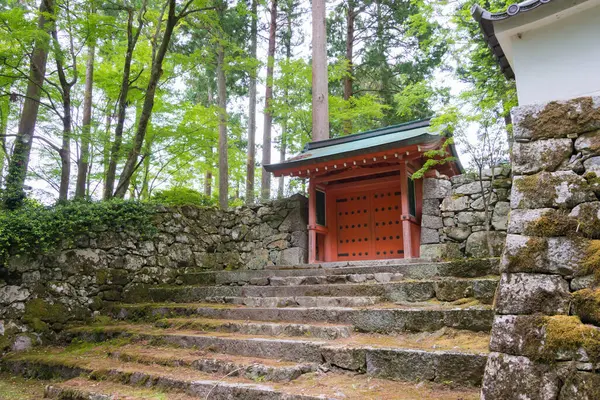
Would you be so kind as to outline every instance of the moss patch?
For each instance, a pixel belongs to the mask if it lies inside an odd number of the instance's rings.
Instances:
[[[544,255],[548,249],[548,244],[545,238],[537,237],[531,237],[527,242],[525,247],[518,250],[517,253],[508,257],[508,269],[514,271],[531,271],[536,270],[536,266],[540,264],[543,260]]]
[[[597,127],[600,120],[600,109],[594,107],[594,103],[591,97],[583,97],[565,102],[551,102],[546,105],[544,109],[535,115],[529,114],[519,123],[522,127],[530,131],[533,139],[562,138],[570,134],[576,134],[586,132],[592,130]]]
[[[593,274],[595,278],[595,283],[600,283],[600,240],[591,240],[588,245],[586,249],[585,253],[580,265],[580,271],[581,275],[586,275]]]
[[[584,322],[600,325],[600,289],[584,289],[573,293],[573,305],[575,312],[580,318]]]
[[[60,303],[56,303],[52,304],[39,298],[30,301],[26,304],[23,316],[23,321],[27,323],[34,331],[44,333],[49,332],[51,328],[56,329],[60,329],[64,323],[68,320],[70,314],[66,306]]]
[[[524,232],[528,236],[552,237],[561,236],[567,236],[575,233],[577,230],[578,223],[576,219],[568,216],[567,211],[551,211],[546,213],[539,218],[529,223]]]
[[[578,349],[583,348],[586,352],[592,362],[597,362],[600,358],[600,329],[590,325],[583,324],[579,318],[575,316],[558,315],[544,318],[546,336],[542,358],[548,361],[552,361],[556,359],[557,354],[566,352],[574,355]]]

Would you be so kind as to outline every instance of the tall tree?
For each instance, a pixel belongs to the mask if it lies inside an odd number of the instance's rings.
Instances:
[[[69,55],[71,59],[71,65],[65,68],[65,53],[61,48],[59,41],[57,29],[52,30],[52,35],[54,43],[54,53],[59,85],[57,85],[62,102],[62,106],[63,110],[60,116],[63,125],[62,142],[59,153],[61,164],[61,171],[59,191],[59,201],[66,201],[68,197],[71,169],[71,142],[73,118],[72,117],[72,90],[78,79],[76,50],[74,47],[74,40],[72,32],[71,15],[71,11],[67,2],[65,9],[66,29],[68,37]],[[72,71],[72,77],[68,80],[66,70],[67,68]]]
[[[163,62],[168,50],[174,30],[181,19],[194,12],[204,11],[210,8],[189,9],[194,0],[189,0],[178,13],[176,10],[176,0],[167,0],[168,8],[167,17],[165,23],[165,28],[157,51],[153,53],[150,77],[145,92],[143,107],[137,125],[133,140],[132,148],[128,156],[120,176],[119,182],[115,191],[115,197],[123,198],[127,192],[131,178],[138,166],[138,160],[150,120],[154,103],[157,86],[162,73],[162,68]],[[160,26],[163,20],[159,20],[156,32],[160,32]]]
[[[40,100],[44,82],[51,33],[54,29],[55,9],[54,0],[41,0],[39,8],[38,27],[40,33],[36,38],[30,61],[30,70],[26,93],[14,147],[11,157],[7,176],[4,202],[5,208],[12,209],[18,207],[24,199],[24,193],[23,189],[29,164],[33,138],[39,110]]]
[[[346,52],[345,56],[347,65],[347,72],[344,77],[343,86],[343,96],[344,100],[349,101],[353,94],[353,62],[355,34],[354,35],[355,27],[355,21],[357,13],[355,9],[355,0],[347,0],[346,19]],[[352,131],[352,121],[349,119],[344,121],[344,134],[350,134]]]
[[[228,205],[228,193],[229,187],[228,183],[229,177],[228,152],[227,121],[227,96],[226,79],[224,70],[225,58],[225,52],[223,44],[219,44],[217,56],[217,78],[219,117],[219,139],[218,143],[219,161],[219,204],[222,209],[227,209]]]
[[[117,120],[115,130],[114,138],[111,149],[109,162],[106,173],[103,198],[107,200],[113,197],[114,185],[116,178],[116,174],[117,164],[120,157],[121,147],[122,143],[129,89],[132,82],[130,81],[131,65],[133,58],[133,53],[138,41],[144,25],[144,19],[147,1],[144,0],[137,14],[137,28],[134,28],[134,21],[135,9],[132,7],[118,7],[127,13],[127,45],[121,82],[121,87],[117,104]]]
[[[86,69],[82,123],[81,144],[81,154],[78,163],[78,171],[76,185],[75,198],[84,198],[86,195],[87,177],[89,166],[91,134],[92,112],[93,80],[95,52],[95,42],[91,40],[88,46],[88,51],[86,63]]]
[[[254,203],[255,168],[256,138],[256,108],[257,86],[257,66],[252,66],[250,71],[249,88],[248,135],[248,151],[246,167],[247,172],[246,179],[246,201],[248,205]],[[250,45],[250,56],[255,63],[257,59],[257,43],[258,29],[257,25],[258,19],[257,12],[258,0],[251,0],[251,14]]]
[[[270,164],[271,160],[271,135],[273,114],[271,108],[273,96],[273,78],[275,59],[275,52],[277,25],[277,0],[271,0],[269,36],[267,59],[267,71],[265,96],[264,119],[263,145],[262,154],[262,165]],[[270,199],[271,183],[271,178],[269,173],[263,169],[261,183],[261,197],[263,201]]]
[[[329,139],[329,113],[328,98],[329,94],[328,87],[327,55],[326,40],[326,9],[325,0],[313,0],[312,5],[312,107],[313,111],[312,122],[312,137],[314,141]]]

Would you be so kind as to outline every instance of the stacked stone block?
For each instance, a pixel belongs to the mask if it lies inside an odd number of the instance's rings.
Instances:
[[[500,255],[504,246],[507,227],[511,181],[509,167],[497,167],[493,169],[484,170],[481,177],[474,174],[464,174],[448,178],[444,176],[424,179],[424,189],[423,212],[421,226],[421,256],[425,258],[444,258],[467,257],[480,258]],[[488,213],[486,217],[482,188],[488,207]],[[492,254],[490,254],[487,239],[491,242]],[[486,221],[489,221],[489,232],[486,228]]]
[[[600,265],[595,266],[594,239],[600,238],[600,187],[595,167],[600,164],[600,98],[585,97],[567,101],[520,107],[513,110],[514,140],[512,151],[513,180],[506,247],[501,262],[501,279],[496,296],[496,313],[490,346],[491,353],[486,368],[481,399],[579,400],[600,398],[600,318],[600,291],[594,285],[593,270],[600,271]]]

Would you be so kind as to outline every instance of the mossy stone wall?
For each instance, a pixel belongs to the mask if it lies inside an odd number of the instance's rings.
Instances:
[[[515,141],[512,148],[513,178],[507,239],[500,267],[502,275],[495,301],[496,313],[490,346],[491,352],[486,368],[482,390],[482,399],[578,400],[600,398],[600,290],[598,286],[600,275],[600,161],[600,98],[585,97],[566,101],[519,107],[513,110],[514,135]]]
[[[243,269],[262,269],[270,265],[295,265],[305,263],[307,256],[307,199],[299,194],[290,198],[226,211],[190,206],[171,208],[160,207],[152,217],[156,233],[146,235],[133,229],[121,228],[91,227],[88,232],[72,240],[67,240],[54,251],[48,253],[9,257],[0,279],[0,354],[8,336],[24,332],[34,337],[51,336],[60,331],[69,323],[88,319],[101,308],[114,302],[144,300],[147,285],[168,284],[209,283],[214,274],[193,275],[195,282],[184,281],[183,277],[195,272]]]

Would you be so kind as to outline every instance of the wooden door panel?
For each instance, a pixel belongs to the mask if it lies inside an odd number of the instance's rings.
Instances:
[[[336,199],[337,225],[337,255],[339,261],[361,259],[370,259],[374,256],[370,247],[372,242],[371,231],[371,200],[368,192],[358,192],[344,196],[340,196]]]
[[[401,217],[401,199],[399,190],[378,190],[373,193],[374,240],[375,246],[375,258],[403,258],[404,253]]]

